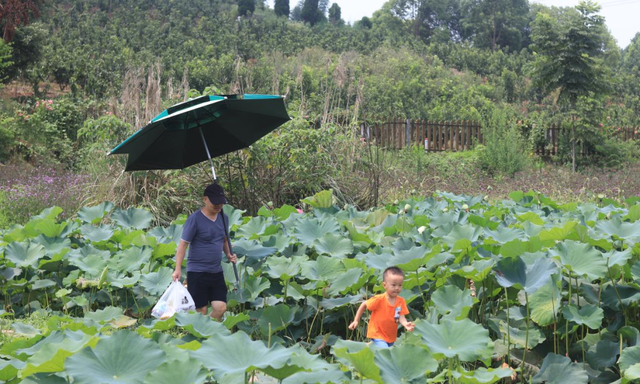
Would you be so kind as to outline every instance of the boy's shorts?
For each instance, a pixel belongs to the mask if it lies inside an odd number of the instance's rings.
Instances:
[[[188,290],[194,301],[195,307],[198,308],[206,307],[210,302],[215,301],[227,302],[227,287],[224,278],[223,272],[216,273],[200,272],[187,272]]]
[[[384,348],[388,348],[394,345],[394,342],[390,343],[389,343],[381,339],[371,339],[374,345]]]

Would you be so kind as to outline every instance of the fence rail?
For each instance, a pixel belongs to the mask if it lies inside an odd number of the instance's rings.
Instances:
[[[470,150],[476,143],[484,143],[481,124],[476,121],[435,121],[390,119],[385,122],[373,125],[361,124],[361,136],[369,140],[374,140],[383,147],[393,149],[401,149],[405,147],[414,145],[423,146],[425,150],[430,152]],[[557,154],[559,142],[562,135],[570,131],[554,124],[545,129],[545,144],[537,147],[535,151],[540,156],[552,156]],[[614,131],[614,136],[626,141],[640,139],[639,127],[620,127]]]

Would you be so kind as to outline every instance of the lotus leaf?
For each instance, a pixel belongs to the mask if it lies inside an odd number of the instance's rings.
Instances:
[[[105,216],[109,212],[114,208],[113,204],[109,202],[102,202],[104,203],[95,206],[87,207],[82,207],[78,212],[78,218],[83,221],[87,223],[96,224],[100,222]]]
[[[295,235],[302,244],[309,246],[313,244],[316,239],[322,238],[325,234],[330,233],[338,234],[339,226],[335,219],[320,221],[318,219],[310,218],[305,218],[300,220],[295,229]]]
[[[28,337],[33,337],[42,333],[41,332],[40,330],[28,324],[25,324],[21,322],[15,322],[11,324],[11,326],[14,330],[16,334],[21,335]]]
[[[373,380],[379,383],[383,383],[382,377],[380,375],[380,367],[376,364],[373,351],[363,343],[357,343],[362,344],[361,348],[356,348],[355,352],[350,346],[345,346],[346,343],[339,341],[333,348],[333,354],[341,360],[346,365],[351,368],[352,368],[362,376]]]
[[[173,243],[179,243],[182,233],[183,229],[183,225],[172,224],[168,227],[155,227],[148,232],[148,236],[149,235],[156,237],[158,243],[166,244]]]
[[[263,311],[258,321],[258,324],[263,335],[267,336],[285,328],[293,321],[296,310],[293,310],[288,306],[284,304],[278,304],[280,305],[266,307]]]
[[[563,314],[566,319],[580,325],[584,324],[585,325],[592,329],[599,329],[601,325],[604,316],[601,308],[591,305],[585,305],[580,308],[572,304],[563,308]]]
[[[244,284],[245,289],[249,294],[248,300],[252,301],[256,300],[259,295],[265,290],[271,287],[271,282],[265,277],[256,277],[252,275],[249,275],[246,280]]]
[[[601,371],[606,368],[611,367],[616,363],[618,355],[620,351],[620,345],[618,342],[609,340],[600,340],[598,343],[590,347],[586,354],[586,360],[593,369]]]
[[[331,282],[327,293],[332,296],[340,293],[344,293],[347,291],[353,291],[360,287],[356,286],[359,282],[362,275],[364,271],[360,268],[348,268],[347,271],[336,278]]]
[[[429,252],[424,246],[418,247],[412,247],[405,250],[395,250],[395,257],[391,260],[389,262],[401,268],[406,272],[412,272],[417,270],[424,265]]]
[[[483,232],[483,228],[470,225],[456,225],[448,235],[442,237],[442,241],[449,245],[453,247],[457,242],[461,240],[465,240],[471,242],[477,241],[479,237]]]
[[[6,382],[16,377],[18,373],[18,371],[25,367],[25,363],[18,359],[14,358],[6,359],[0,359],[0,381]]]
[[[268,247],[264,246],[257,241],[253,240],[249,240],[241,239],[233,243],[233,248],[235,253],[239,256],[245,256],[250,259],[255,260],[260,260],[277,252],[277,248],[273,247]]]
[[[124,316],[124,315],[110,321],[109,323],[112,327],[117,329],[126,328],[132,326],[137,323],[137,320],[128,316]]]
[[[632,249],[628,249],[622,252],[613,250],[603,255],[607,261],[608,266],[619,265],[617,266],[622,266],[626,265],[628,261],[632,256]]]
[[[191,358],[186,361],[180,361],[176,360],[164,362],[155,370],[149,373],[143,383],[154,384],[172,384],[179,383],[202,384],[206,382],[208,375],[208,371],[204,369],[200,361]]]
[[[9,281],[13,280],[14,277],[19,276],[22,272],[22,270],[18,268],[5,268],[0,272],[0,276],[2,276],[5,280]]]
[[[141,276],[141,284],[147,292],[155,296],[159,296],[167,289],[170,284],[172,280],[172,276],[173,270],[167,267],[163,267],[154,272],[149,273]]]
[[[124,272],[132,273],[137,270],[141,269],[141,266],[149,262],[152,253],[151,249],[147,247],[143,248],[136,247],[132,247],[125,250],[120,253],[116,254],[112,260],[115,260],[115,263],[117,270]]]
[[[463,291],[456,286],[452,285],[446,285],[437,289],[432,295],[432,299],[436,307],[436,310],[446,318],[450,318],[455,320],[459,320],[467,317],[469,311],[473,305],[474,301],[469,290],[465,290]]]
[[[74,259],[70,260],[71,264],[77,267],[91,277],[95,277],[99,275],[104,269],[107,265],[107,261],[100,256],[96,254],[91,254],[86,257],[82,259]]]
[[[395,256],[387,252],[384,252],[379,254],[375,253],[360,254],[359,256],[363,259],[368,267],[373,268],[380,272],[384,271],[388,267],[394,265],[393,258]]]
[[[111,239],[115,232],[111,226],[107,225],[95,226],[87,224],[80,227],[84,237],[94,243],[98,243],[106,241]]]
[[[543,383],[550,384],[564,384],[568,383],[577,384],[588,384],[588,376],[586,371],[581,368],[579,364],[570,362],[572,361],[567,357],[551,353],[549,353],[544,359],[540,371],[533,377],[531,382],[534,384],[539,384]]]
[[[620,300],[621,300],[623,305],[626,306],[630,305],[640,300],[640,289],[633,286],[621,285],[616,285],[616,290],[612,285],[607,285],[604,289],[602,293],[602,303],[606,306],[615,310],[620,310]],[[620,299],[618,297],[619,294]]]
[[[473,371],[466,371],[462,372],[454,371],[453,375],[460,383],[467,384],[490,384],[498,382],[502,379],[510,377],[515,372],[509,368],[503,368],[489,369],[481,367]]]
[[[550,246],[557,241],[561,241],[566,239],[572,234],[578,222],[572,221],[566,223],[561,227],[557,226],[550,229],[545,229],[539,232],[538,236],[545,244],[549,244]]]
[[[410,382],[415,379],[424,378],[426,374],[437,371],[438,363],[434,357],[424,348],[415,345],[405,344],[401,344],[396,347],[388,349],[382,349],[375,351],[375,356],[374,360],[376,364],[380,369],[380,374],[384,383],[399,383]]]
[[[236,233],[236,234],[241,236],[247,239],[257,239],[262,234],[263,234],[268,224],[267,220],[263,217],[257,216],[258,217],[253,217],[246,223],[240,226]]]
[[[95,346],[98,341],[98,337],[86,334],[81,331],[71,332],[73,331],[66,331],[59,335],[64,336],[62,340],[56,337],[51,338],[55,342],[48,342],[36,351],[26,361],[26,366],[20,373],[22,378],[41,372],[59,372],[64,370],[64,363],[66,359],[87,346]]]
[[[261,341],[252,341],[247,334],[243,332],[239,332],[228,336],[218,333],[202,343],[200,349],[190,352],[192,357],[202,362],[205,367],[213,371],[214,378],[219,381],[226,376],[231,375],[243,374],[246,372],[257,369],[263,369],[269,367],[277,369],[285,366],[293,353],[278,344],[268,349]],[[224,349],[220,347],[224,345]]]
[[[611,237],[623,239],[634,239],[637,243],[637,238],[640,237],[640,222],[637,221],[633,223],[623,222],[618,218],[614,218],[611,220],[604,220],[598,221],[595,228]]]
[[[107,280],[111,286],[119,288],[127,287],[131,287],[135,285],[140,279],[141,276],[139,271],[134,272],[131,277],[127,277],[123,274],[116,275],[109,270]]]
[[[266,273],[272,278],[284,280],[288,280],[300,273],[301,265],[309,259],[305,256],[295,256],[291,258],[283,257],[272,257],[264,264],[267,266]]]
[[[49,237],[44,235],[40,235],[33,239],[33,243],[39,244],[43,246],[45,250],[46,255],[52,258],[60,254],[64,255],[70,250],[71,246],[71,242],[68,238],[64,237]]]
[[[516,239],[522,240],[525,239],[525,233],[520,229],[507,227],[503,225],[497,227],[494,231],[487,229],[484,230],[485,238],[490,238],[499,243],[503,244]]]
[[[330,383],[339,383],[350,382],[346,372],[341,371],[339,368],[334,368],[329,370],[321,370],[310,372],[299,372],[283,380],[281,384],[288,384],[311,383],[319,384]]]
[[[153,215],[149,211],[142,209],[134,208],[130,208],[126,211],[118,208],[111,213],[111,219],[119,225],[126,228],[144,229],[149,227],[153,220]]]
[[[415,333],[419,334],[427,345],[432,353],[449,358],[457,356],[462,361],[474,361],[482,357],[486,351],[490,341],[487,330],[480,325],[475,323],[468,319],[464,319],[459,321],[445,319],[439,324],[431,324],[427,322],[418,320],[415,324]]]
[[[520,285],[528,294],[532,294],[548,282],[552,275],[557,273],[557,266],[550,260],[541,258],[536,260],[532,265],[526,265],[520,257],[506,258],[499,261],[496,267],[496,279],[501,286],[506,287],[510,287],[514,285]]]
[[[46,252],[43,246],[39,244],[31,242],[13,242],[6,246],[4,253],[5,253],[5,257],[15,264],[16,267],[21,268],[28,267],[37,268],[39,260],[45,256]]]
[[[638,379],[640,379],[640,363],[631,366],[626,370],[624,372],[624,377],[625,379],[634,381],[634,382]]]
[[[242,223],[242,214],[247,211],[236,209],[228,204],[224,204],[223,209],[224,213],[228,216],[228,223],[229,229],[233,231],[236,226]]]
[[[507,325],[509,328],[509,335],[511,343],[524,347],[527,342],[528,349],[532,349],[541,343],[545,341],[546,337],[540,329],[533,324],[529,324],[528,337],[527,341],[526,319],[521,320],[509,320],[509,325],[501,320],[499,327],[502,335],[505,340],[507,337]]]
[[[231,329],[240,323],[245,322],[250,320],[250,316],[247,314],[243,313],[235,315],[226,317],[223,323],[224,325],[227,329]]]
[[[640,363],[640,346],[634,346],[628,347],[623,349],[618,362],[620,370],[623,372],[630,368],[632,366]]]
[[[320,306],[330,310],[337,308],[342,307],[349,304],[353,304],[357,303],[362,300],[362,293],[357,295],[346,295],[345,297],[332,299],[324,299],[320,302]]]
[[[321,255],[315,260],[308,261],[303,264],[301,270],[301,275],[305,278],[314,281],[326,282],[331,281],[345,272],[345,268],[339,259],[335,259],[327,256]]]
[[[529,296],[530,318],[537,324],[541,326],[546,326],[552,324],[557,319],[561,301],[561,294],[556,282],[557,279],[553,275],[546,284],[541,287],[533,294]]]
[[[123,315],[123,309],[118,307],[112,307],[110,306],[103,309],[93,312],[89,312],[85,314],[85,318],[91,319],[98,322],[104,323],[118,318]]]
[[[229,335],[230,333],[224,325],[215,321],[209,316],[203,315],[199,313],[188,313],[180,312],[175,315],[175,324],[183,328],[193,335],[200,338],[204,338],[219,334],[222,335]]]
[[[343,258],[352,253],[354,249],[351,240],[348,239],[341,235],[330,232],[310,244],[317,250],[318,254],[327,254],[334,257]]]
[[[630,326],[624,326],[618,330],[618,336],[626,342],[628,346],[640,346],[640,332],[637,328]]]
[[[558,244],[556,249],[551,250],[552,254],[560,259],[566,268],[574,272],[579,276],[585,276],[592,281],[604,277],[607,271],[606,262],[602,254],[590,245],[571,241],[566,241]]]
[[[101,339],[94,348],[87,347],[75,355],[68,357],[65,363],[66,372],[73,377],[75,383],[81,384],[86,383],[105,383],[109,384],[142,383],[149,372],[153,371],[163,362],[165,354],[154,341],[145,339],[134,333],[126,330],[116,332],[108,338]]]

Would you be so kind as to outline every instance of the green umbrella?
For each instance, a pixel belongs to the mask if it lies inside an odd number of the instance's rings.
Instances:
[[[182,169],[208,159],[215,182],[216,176],[212,158],[247,147],[289,120],[282,96],[270,95],[245,94],[243,95],[206,95],[172,106],[158,115],[142,128],[109,152],[109,154],[129,154],[126,171],[165,169]],[[238,283],[237,267],[233,263],[237,287]],[[232,250],[230,239],[227,235],[229,249]]]
[[[244,95],[206,95],[173,106],[162,112],[142,128],[109,152],[109,154],[129,154],[126,171],[164,169],[181,169],[208,159],[211,165],[214,181],[216,177],[211,158],[226,154],[247,147],[268,133],[290,120],[285,108],[283,96],[246,94]]]

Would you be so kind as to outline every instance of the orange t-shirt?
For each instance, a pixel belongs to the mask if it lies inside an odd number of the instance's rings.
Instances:
[[[405,315],[409,313],[405,300],[399,296],[396,297],[395,305],[391,305],[387,300],[386,293],[382,293],[371,298],[366,301],[367,309],[371,311],[371,316],[368,327],[367,337],[371,339],[381,339],[389,343],[395,342],[397,338],[398,323],[395,320],[396,313],[399,315]]]

